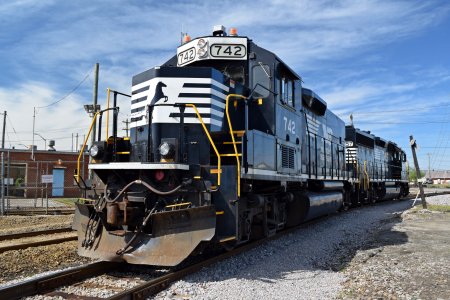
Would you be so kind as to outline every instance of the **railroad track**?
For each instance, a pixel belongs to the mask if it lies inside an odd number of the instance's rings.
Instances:
[[[6,211],[6,215],[46,215],[44,214],[53,215],[65,215],[74,214],[74,208],[49,208],[48,210],[44,208],[23,208],[21,209],[10,209]]]
[[[60,286],[67,284],[72,284],[93,276],[97,276],[118,268],[119,264],[110,262],[97,262],[72,268],[57,272],[44,276],[32,279],[6,287],[0,289],[0,299],[10,299],[12,300],[34,295],[39,294],[44,294],[49,292]]]
[[[23,282],[4,288],[0,288],[0,299],[17,299],[38,294],[52,296],[59,296],[68,299],[100,299],[102,298],[79,296],[61,291],[55,291],[57,288],[65,285],[77,283],[89,278],[105,274],[111,271],[115,271],[127,265],[123,263],[103,262],[95,263],[73,268]],[[171,283],[183,278],[200,270],[205,267],[209,266],[231,257],[250,250],[270,240],[277,239],[285,235],[322,220],[324,218],[319,218],[292,228],[287,229],[273,236],[249,243],[227,252],[222,253],[216,256],[194,263],[182,268],[176,268],[170,269],[161,276],[146,281],[130,289],[124,290],[106,299],[120,300],[131,299],[137,300],[149,297],[165,289]]]
[[[37,294],[44,294],[50,296],[60,296],[66,299],[101,299],[94,297],[78,296],[74,294],[70,294],[63,291],[55,291],[55,289],[64,285],[80,282],[86,279],[108,273],[108,272],[118,270],[127,264],[107,262],[99,262],[74,268],[24,282],[6,288],[0,289],[0,299],[16,299]],[[187,266],[179,269],[171,269],[163,275],[143,282],[132,288],[117,293],[106,299],[114,300],[143,299],[152,296],[168,287],[172,283],[198,271],[205,267],[210,266],[228,258],[250,250],[259,246],[271,240],[277,239],[296,231],[322,221],[326,216],[309,221],[298,226],[286,229],[273,236],[249,243],[232,250]],[[375,205],[385,205],[391,203],[391,201],[376,203]],[[411,195],[401,200],[410,200],[416,197]]]
[[[0,235],[0,253],[7,251],[23,249],[27,248],[59,243],[63,242],[76,240],[77,236],[76,232],[72,232],[72,228],[68,227],[64,228],[36,231],[30,232],[18,233],[6,235]],[[40,240],[36,240],[26,241],[28,240],[14,241],[16,240],[26,238],[34,238],[48,235],[54,235]],[[59,233],[70,233],[63,236],[54,236]]]

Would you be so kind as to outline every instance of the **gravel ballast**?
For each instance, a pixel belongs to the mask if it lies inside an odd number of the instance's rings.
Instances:
[[[165,291],[158,294],[156,299],[177,299],[181,298],[192,299],[329,299],[336,298],[339,294],[346,277],[340,270],[348,264],[355,254],[370,238],[377,228],[386,223],[401,221],[400,216],[403,211],[411,207],[412,201],[397,201],[389,203],[383,203],[373,206],[359,208],[343,213],[331,216],[321,221],[258,247],[250,251],[217,264],[173,284]]]
[[[0,235],[5,235],[14,233],[18,233],[36,231],[51,229],[62,228],[71,226],[73,219],[73,215],[50,215],[48,216],[4,216],[0,217]]]
[[[57,270],[71,266],[81,265],[91,260],[77,255],[77,241],[72,241],[44,246],[34,247],[18,250],[13,250],[0,253],[0,285],[5,284],[11,280],[15,280],[53,270]],[[49,229],[62,228],[70,226],[74,215],[64,215],[62,216],[6,216],[0,217],[0,235],[44,230]],[[19,239],[11,241],[5,241],[1,244],[16,243],[22,241],[40,240],[47,237],[50,238],[56,235],[48,235],[39,237]],[[64,233],[57,236],[64,236],[69,235]]]
[[[429,295],[445,299],[450,297],[449,282],[450,274],[447,267],[450,263],[448,252],[448,233],[441,231],[439,226],[450,224],[450,214],[420,210],[410,210],[413,200],[403,200],[383,203],[354,209],[324,218],[294,232],[268,242],[254,249],[216,264],[173,284],[166,290],[156,295],[156,299],[334,299],[366,299],[379,298],[384,299],[425,298]],[[100,276],[75,287],[68,287],[61,290],[87,296],[95,296],[106,297],[126,286],[134,284],[134,280],[113,278],[106,276]],[[427,203],[438,205],[450,205],[450,195],[428,196]],[[437,239],[422,240],[417,238],[424,229],[430,231],[430,236]],[[428,258],[415,253],[419,251],[430,252]],[[423,224],[424,219],[428,225],[434,219],[434,225],[427,229]],[[421,273],[426,277],[417,277]],[[430,249],[429,242],[434,245]]]

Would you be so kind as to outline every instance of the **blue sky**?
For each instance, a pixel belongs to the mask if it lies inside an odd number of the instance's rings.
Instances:
[[[99,103],[104,104],[107,87],[129,93],[132,75],[162,63],[176,53],[182,27],[193,37],[210,34],[213,25],[222,24],[228,27],[237,27],[240,35],[246,35],[262,46],[276,53],[303,77],[305,86],[316,91],[345,122],[349,122],[349,115],[353,113],[355,126],[396,142],[407,151],[410,161],[409,135],[413,134],[419,145],[419,158],[423,170],[428,167],[428,152],[432,169],[450,169],[450,3],[446,1],[351,1],[347,0],[337,1],[312,0],[297,1],[165,1],[85,1],[16,0],[0,2],[0,111],[8,111],[6,145],[21,148],[32,143],[32,125],[33,107],[45,107],[70,93],[67,98],[55,105],[37,109],[36,131],[47,139],[55,139],[57,150],[71,149],[72,133],[82,135],[87,132],[89,119],[82,106],[92,102],[93,69],[95,62],[100,62]],[[122,99],[120,118],[125,119],[129,113],[126,99]],[[41,150],[45,144],[37,135],[35,143]],[[87,77],[74,93],[69,92]]]

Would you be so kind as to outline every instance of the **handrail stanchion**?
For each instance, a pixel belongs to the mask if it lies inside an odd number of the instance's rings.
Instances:
[[[235,155],[237,163],[237,193],[239,198],[240,196],[240,162],[238,153],[236,143],[234,136],[233,130],[230,117],[229,114],[229,99],[232,97],[240,98],[245,100],[248,98],[244,96],[237,94],[229,94],[226,98],[226,104],[225,102],[226,108],[226,114],[229,128],[235,153]],[[247,134],[247,132],[244,133]]]
[[[92,131],[94,125],[96,121],[97,117],[101,112],[96,112],[94,115],[91,125],[82,147],[81,148],[78,158],[77,163],[77,167],[76,180],[78,184],[80,181],[80,167],[82,155],[83,154],[90,135]]]
[[[219,153],[216,147],[214,142],[211,137],[209,132],[197,108],[194,104],[185,104],[185,106],[190,107],[191,107],[194,109],[197,116],[202,126],[204,131],[208,138],[216,154],[218,161],[218,186],[220,186],[221,172],[221,158]]]

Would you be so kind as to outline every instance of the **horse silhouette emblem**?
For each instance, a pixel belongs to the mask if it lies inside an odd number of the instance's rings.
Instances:
[[[163,87],[167,87],[167,85],[160,81],[161,82],[158,82],[155,89],[155,93],[151,101],[150,105],[153,105],[157,103],[160,99],[164,98],[164,102],[168,102],[168,98],[164,93],[162,89]]]

